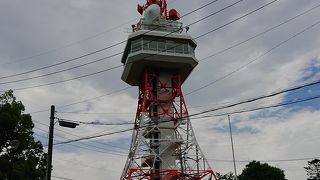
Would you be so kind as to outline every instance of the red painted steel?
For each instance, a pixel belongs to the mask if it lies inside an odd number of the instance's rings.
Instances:
[[[171,73],[171,79],[167,79],[164,81],[159,81],[159,73],[146,69],[141,79],[141,83],[139,87],[139,96],[137,109],[135,123],[135,129],[139,128],[142,113],[149,113],[149,117],[156,116],[160,119],[169,119],[176,122],[180,119],[184,117],[188,116],[188,112],[181,88],[182,85],[180,75],[177,73]],[[135,179],[147,180],[151,180],[155,179],[155,174],[151,174],[156,170],[160,171],[160,175],[162,178],[162,180],[183,180],[182,175],[184,179],[193,180],[201,180],[202,178],[210,176],[217,180],[215,173],[211,170],[186,170],[182,171],[175,169],[151,169],[153,168],[141,169],[133,168],[129,170],[127,176],[128,180]],[[158,92],[163,91],[167,91],[172,92],[170,96],[163,97],[159,98],[159,96],[155,95],[154,91]],[[157,114],[152,113],[151,106],[157,105],[160,109]],[[154,89],[154,82],[158,83],[157,89]]]
[[[154,175],[147,172],[151,172],[157,170],[161,171],[160,175],[162,176],[162,180],[181,180],[185,179],[190,180],[200,180],[206,177],[211,176],[216,180],[217,180],[217,178],[214,171],[210,170],[203,170],[199,171],[195,170],[188,170],[183,172],[183,175],[181,171],[173,169],[163,169],[141,168],[139,169],[137,168],[133,168],[129,170],[128,180],[136,179],[145,180],[152,180],[154,179]]]
[[[152,83],[153,80],[158,79],[159,74],[151,71],[146,70],[143,75],[141,83],[139,87],[139,92],[138,103],[135,121],[135,128],[138,128],[139,122],[141,118],[141,113],[144,112],[148,113],[151,112],[150,105],[158,105],[161,110],[157,115],[161,120],[161,117],[166,117],[166,118],[170,117],[174,121],[175,121],[188,115],[188,111],[184,99],[182,92],[181,85],[181,79],[179,74],[172,74],[171,80],[172,84],[168,84],[168,82],[163,82],[159,81],[160,85],[158,91],[165,90],[172,91],[171,96],[159,98],[159,97],[154,95],[154,89]],[[170,109],[174,109],[174,111],[170,111]],[[153,116],[151,113],[149,117]],[[166,106],[162,105],[166,104]]]
[[[176,9],[172,9],[170,10],[168,14],[167,8],[167,4],[166,0],[147,0],[147,2],[143,5],[138,4],[137,7],[137,11],[142,15],[145,10],[151,5],[153,4],[157,4],[160,8],[161,12],[160,14],[162,18],[170,20],[176,20],[180,19],[180,16]]]

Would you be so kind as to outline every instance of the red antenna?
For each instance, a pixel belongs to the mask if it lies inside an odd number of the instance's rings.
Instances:
[[[142,5],[138,4],[137,7],[137,11],[142,15],[145,10],[151,5],[153,4],[157,4],[160,8],[161,12],[161,17],[168,20],[179,20],[180,18],[180,16],[176,9],[170,9],[169,13],[168,14],[167,8],[167,4],[166,0],[147,0],[146,4]]]

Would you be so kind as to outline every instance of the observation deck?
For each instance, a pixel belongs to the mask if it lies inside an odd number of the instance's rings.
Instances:
[[[195,41],[188,34],[183,32],[182,23],[180,22],[163,19],[159,18],[148,23],[143,17],[138,24],[133,27],[133,32],[129,35],[128,39],[121,62],[125,65],[121,79],[132,86],[139,86],[141,75],[146,68],[159,69],[173,70],[181,75],[181,81],[184,82],[197,64],[198,64],[198,60],[195,57],[195,49],[197,45]]]

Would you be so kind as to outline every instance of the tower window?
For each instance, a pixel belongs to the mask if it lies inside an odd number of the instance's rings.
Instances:
[[[142,43],[141,45],[142,41],[143,40],[139,39],[137,40],[132,41],[131,46],[131,52],[136,52],[141,50],[142,48]]]

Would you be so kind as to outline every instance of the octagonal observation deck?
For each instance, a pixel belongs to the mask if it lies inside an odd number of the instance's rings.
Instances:
[[[132,86],[139,86],[141,76],[146,68],[172,70],[180,73],[182,82],[184,82],[197,64],[198,64],[198,60],[195,57],[195,49],[197,45],[195,41],[186,33],[182,32],[182,23],[175,21],[166,20],[160,18],[148,23],[142,18],[131,34],[129,36],[121,62],[124,64],[124,68],[121,79]]]

